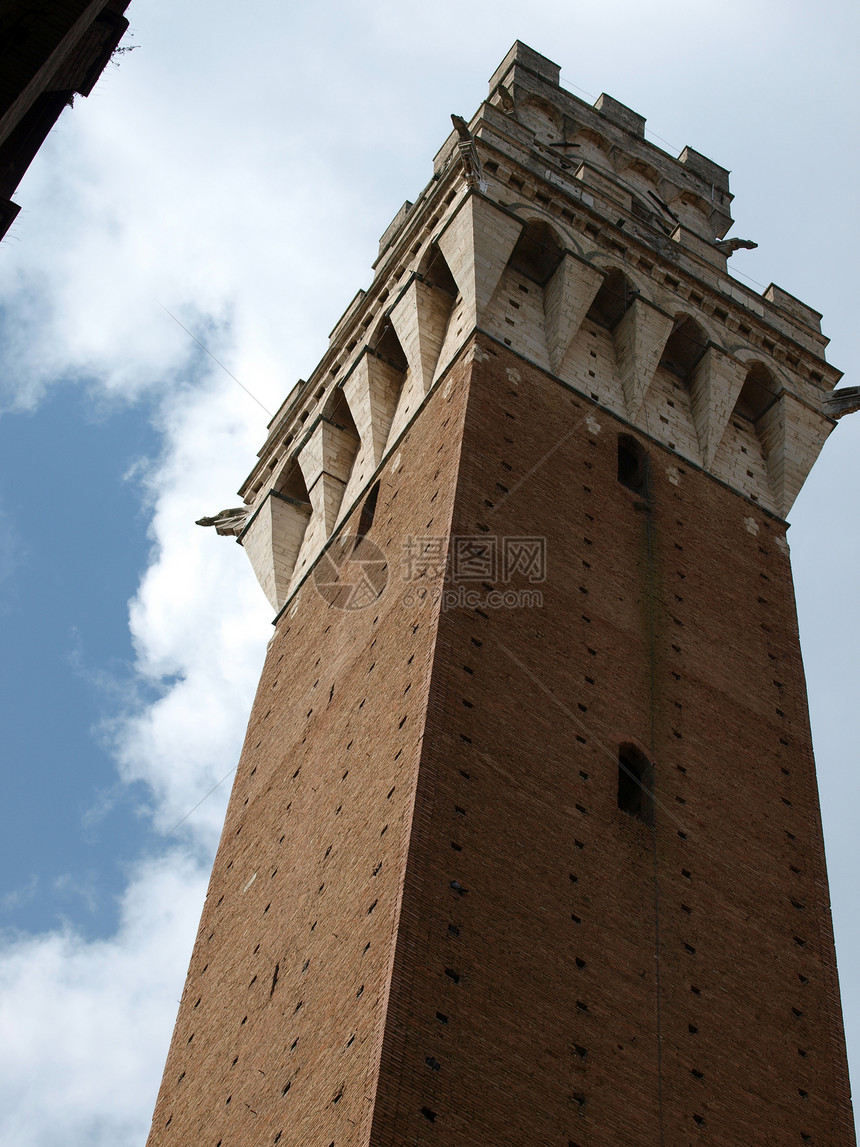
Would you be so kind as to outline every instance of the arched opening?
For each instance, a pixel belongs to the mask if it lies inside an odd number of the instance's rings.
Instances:
[[[609,139],[600,133],[588,128],[580,127],[572,138],[578,145],[579,150],[573,153],[583,160],[599,168],[612,170],[612,165],[609,157],[613,146]]]
[[[690,316],[678,315],[671,333],[665,345],[659,366],[666,369],[684,382],[688,382],[696,366],[706,351],[709,341],[708,336],[699,324]]]
[[[621,169],[626,176],[642,183],[650,190],[659,188],[660,182],[660,174],[653,166],[640,159],[635,159],[623,165]]]
[[[617,802],[620,810],[648,825],[653,824],[653,767],[647,759],[634,745],[624,744],[618,747],[618,783]]]
[[[315,428],[308,443],[304,448],[303,463],[312,478],[308,476],[315,510],[320,516],[326,537],[333,529],[343,502],[344,493],[360,448],[360,437],[343,389],[337,388],[331,392],[322,412],[320,423]]]
[[[368,343],[374,355],[385,367],[384,377],[380,374],[377,381],[382,384],[375,388],[377,396],[375,418],[379,423],[380,441],[388,442],[399,434],[423,397],[421,379],[414,378],[405,352],[390,317],[384,315]],[[381,456],[381,451],[377,451],[374,460],[374,466]],[[374,378],[378,374],[374,368]]]
[[[362,504],[357,523],[352,550],[355,559],[373,561],[379,559],[380,552],[377,546],[368,537],[372,529],[380,490],[380,481],[376,481],[367,493]]]
[[[337,388],[332,393],[324,408],[322,416],[351,441],[354,446],[349,463],[350,467],[360,441],[360,436],[356,426],[345,395],[341,388]]]
[[[305,481],[298,460],[297,456],[293,456],[287,462],[275,483],[274,488],[275,493],[302,506],[309,506],[310,500]]]
[[[636,439],[629,435],[620,435],[618,439],[617,464],[617,476],[619,482],[633,492],[642,497],[647,497],[648,477],[648,455],[644,448]]]
[[[603,282],[586,316],[590,320],[609,331],[613,330],[631,305],[638,292],[631,284],[625,275],[618,268],[611,268],[606,274]]]
[[[285,602],[312,515],[310,499],[297,456],[289,457],[276,477],[270,494],[252,517],[242,538],[242,543],[257,577],[273,608],[280,609]]]
[[[731,416],[728,421],[713,461],[713,472],[737,488],[754,502],[758,502],[770,508],[777,508],[772,481],[778,479],[778,475],[771,472],[770,453],[774,445],[773,422],[768,413],[779,398],[780,386],[770,371],[762,363],[751,363],[748,367]]]
[[[702,197],[689,190],[685,190],[670,202],[669,206],[674,208],[689,209],[701,218],[707,220],[710,216],[712,209],[711,204]]]
[[[754,423],[776,398],[777,394],[777,388],[771,373],[761,363],[755,363],[748,372],[736,403],[735,414]]]
[[[408,367],[407,358],[390,318],[385,315],[378,325],[373,335],[369,341],[369,346],[380,358],[387,362],[397,370],[405,374]]]
[[[530,222],[524,228],[515,246],[508,265],[525,278],[538,284],[544,286],[557,268],[564,255],[563,249],[554,231],[548,224],[541,222]]]
[[[428,249],[424,258],[419,272],[426,283],[441,290],[451,298],[452,305],[458,294],[458,289],[448,264],[435,242]]]
[[[421,333],[424,350],[421,359],[421,383],[425,394],[429,390],[434,376],[447,359],[447,338],[453,327],[456,331],[462,324],[458,321],[464,306],[464,300],[447,260],[438,245],[433,241],[425,251],[418,269],[419,282],[414,285],[419,300]]]
[[[561,115],[549,102],[537,97],[527,97],[518,104],[516,111],[516,118],[533,133],[539,143],[546,143],[562,139],[563,123]]]

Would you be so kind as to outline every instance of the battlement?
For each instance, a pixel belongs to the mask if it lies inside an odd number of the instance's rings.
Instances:
[[[520,118],[544,115],[545,121],[536,125],[535,139],[544,150],[565,143],[578,149],[594,143],[619,171],[638,163],[638,174],[650,167],[652,178],[675,181],[663,198],[670,203],[677,193],[692,189],[712,206],[715,226],[721,237],[732,223],[727,210],[732,198],[729,191],[729,171],[690,147],[685,147],[677,159],[645,139],[646,118],[606,93],[601,94],[592,107],[560,86],[560,67],[518,41],[490,81],[489,101],[508,110],[518,110]],[[620,154],[628,154],[629,162],[619,165]],[[643,190],[640,182],[634,181],[634,194]]]
[[[360,499],[433,390],[476,333],[483,332],[592,402],[769,512],[785,518],[834,422],[825,398],[841,375],[825,362],[819,314],[773,284],[761,295],[731,277],[727,259],[740,241],[722,239],[731,224],[728,170],[687,146],[676,159],[644,138],[644,118],[604,93],[593,107],[559,86],[559,67],[518,41],[490,79],[489,98],[467,124],[461,119],[434,159],[434,176],[415,201],[405,203],[382,235],[373,283],[356,295],[332,332],[329,350],[306,382],[300,383],[273,420],[258,463],[240,491],[248,509],[236,530],[275,609],[288,601]]]

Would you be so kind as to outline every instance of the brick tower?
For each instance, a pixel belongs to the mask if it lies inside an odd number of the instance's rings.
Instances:
[[[829,393],[841,376],[825,362],[819,314],[774,285],[758,296],[727,273],[731,198],[726,170],[688,147],[675,159],[644,139],[644,119],[605,94],[592,107],[560,88],[557,66],[518,42],[491,79],[489,99],[441,147],[430,183],[384,232],[371,288],[357,295],[332,333],[328,353],[277,414],[238,508],[205,520],[241,542],[278,616],[223,830],[149,1141],[152,1147],[400,1147],[587,1147],[854,1143],[818,803],[784,518],[851,392]]]

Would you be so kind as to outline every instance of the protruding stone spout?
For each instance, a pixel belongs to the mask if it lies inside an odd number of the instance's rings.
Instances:
[[[243,506],[224,510],[213,516],[196,520],[195,524],[205,527],[215,527],[216,533],[222,536],[237,536],[244,530],[248,517],[248,507]]]

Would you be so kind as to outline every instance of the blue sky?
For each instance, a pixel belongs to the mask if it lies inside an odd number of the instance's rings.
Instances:
[[[113,717],[117,700],[136,687],[127,621],[128,605],[148,556],[147,518],[133,474],[143,460],[157,457],[160,442],[143,405],[95,412],[84,389],[68,380],[34,411],[0,420],[0,483],[15,547],[4,587],[0,636],[0,689],[7,714],[4,740],[6,796],[0,809],[0,865],[4,874],[3,924],[41,933],[71,919],[88,936],[104,935],[117,926],[116,896],[123,890],[123,869],[146,845],[147,825],[134,811],[145,795],[131,786],[118,786],[110,746],[97,727]],[[92,491],[108,487],[113,495],[96,505]],[[32,530],[25,523],[50,521],[50,529]],[[39,828],[23,834],[22,822]],[[108,853],[114,860],[106,867],[101,859]]]
[[[234,767],[270,629],[271,613],[238,546],[194,526],[194,519],[230,505],[265,436],[265,415],[163,310],[178,316],[271,411],[316,364],[345,305],[370,278],[377,240],[402,203],[423,188],[454,111],[469,116],[486,94],[486,82],[516,37],[558,61],[566,84],[591,102],[604,90],[647,117],[650,138],[675,155],[688,144],[731,169],[736,234],[760,244],[732,257],[732,270],[764,287],[772,280],[824,313],[831,360],[858,384],[856,140],[858,18],[855,4],[726,0],[716,25],[713,6],[658,0],[649,6],[610,0],[578,10],[553,0],[532,14],[510,2],[258,4],[250,11],[225,2],[134,0],[130,10],[135,49],[107,71],[90,98],[64,114],[15,197],[23,208],[0,252],[0,601],[4,751],[0,901],[0,1024],[15,1035],[0,1047],[0,1141],[22,1147],[53,1147],[61,1124],[65,1147],[131,1147],[145,1139]],[[821,790],[849,1048],[860,1071],[860,907],[856,899],[857,695],[860,419],[839,425],[795,506],[790,535]]]

